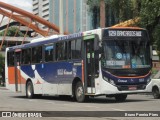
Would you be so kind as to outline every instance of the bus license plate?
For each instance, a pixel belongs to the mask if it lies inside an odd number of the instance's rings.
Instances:
[[[137,87],[135,86],[129,86],[129,90],[137,90]]]

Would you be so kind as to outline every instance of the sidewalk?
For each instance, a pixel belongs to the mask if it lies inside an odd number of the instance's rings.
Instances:
[[[9,90],[4,86],[0,86],[0,90]]]

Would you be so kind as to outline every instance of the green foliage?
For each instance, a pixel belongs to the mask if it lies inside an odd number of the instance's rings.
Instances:
[[[141,9],[140,13],[141,21],[140,23],[142,27],[145,27],[148,31],[150,38],[152,42],[152,43],[156,43],[156,45],[159,45],[160,45],[160,35],[159,37],[160,31],[160,6],[159,8],[160,4],[160,0],[141,0]],[[160,47],[158,46],[158,50],[160,51]]]
[[[141,24],[144,26],[154,24],[155,20],[159,17],[160,17],[160,0],[141,0],[141,9],[140,13],[141,19]]]
[[[100,4],[99,0],[87,0],[87,4],[89,5],[90,9],[90,10],[94,8],[93,7],[97,6],[98,8]]]
[[[123,21],[130,19],[131,19],[138,16],[139,15],[140,5],[140,1],[138,0],[104,0],[107,7],[108,5],[112,10],[113,13],[117,20],[117,23]],[[90,9],[88,10],[92,11],[96,6],[99,10],[100,6],[100,0],[87,0],[87,4],[88,4]],[[106,11],[107,13],[107,8]]]
[[[10,27],[7,32],[6,36],[14,36],[17,30],[17,28],[15,27]],[[25,35],[21,32],[19,30],[16,36],[17,37],[23,37]],[[0,36],[4,36],[5,30],[1,32],[0,31]]]
[[[159,23],[155,28],[152,34],[155,46],[158,46],[155,48],[159,51],[160,51],[160,25]],[[158,53],[160,57],[160,52],[159,53],[158,51]]]
[[[115,23],[116,24],[123,21],[135,18],[135,17],[139,17],[140,19],[139,23],[136,24],[139,26],[147,29],[152,43],[158,46],[157,47],[157,48],[160,52],[160,0],[104,0],[106,4],[107,7],[111,7],[113,14],[114,15],[116,20]],[[87,0],[87,4],[90,6],[90,10],[93,10],[93,8],[97,7],[99,10],[100,0]],[[97,17],[92,16],[94,17],[93,20]],[[106,19],[107,22],[110,19]],[[106,11],[107,13],[107,8]]]
[[[133,0],[112,0],[110,5],[111,5],[112,10],[113,8],[114,13],[116,16],[118,20],[118,22],[124,21],[129,19],[133,18],[133,14],[134,10],[133,11],[134,7],[132,1]]]

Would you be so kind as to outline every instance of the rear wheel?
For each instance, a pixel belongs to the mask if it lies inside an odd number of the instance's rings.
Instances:
[[[124,102],[126,100],[127,96],[126,94],[118,94],[120,95],[116,95],[115,98],[117,102]]]
[[[26,90],[26,97],[29,98],[33,98],[34,96],[34,94],[33,85],[31,81],[29,81],[28,83],[27,81]]]
[[[156,88],[153,88],[152,92],[154,99],[156,99],[160,98],[160,96],[159,89],[155,87]]]
[[[80,81],[78,82],[77,83],[75,89],[75,97],[78,102],[84,102],[85,101],[85,97],[83,85]]]

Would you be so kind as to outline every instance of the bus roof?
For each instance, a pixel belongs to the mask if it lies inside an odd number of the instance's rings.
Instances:
[[[25,44],[21,45],[14,46],[12,47],[8,47],[9,51],[16,50],[16,49],[20,49],[24,48],[24,49],[29,47],[40,46],[38,45],[48,44],[54,42],[61,41],[65,40],[69,38],[71,39],[72,38],[77,38],[83,35],[81,34],[83,33],[74,33],[76,34],[64,35],[55,35],[48,37],[44,37],[35,39],[30,43]]]
[[[11,51],[16,49],[20,49],[24,48],[24,49],[29,47],[40,46],[38,45],[48,44],[52,42],[62,41],[65,40],[69,39],[76,38],[92,34],[94,34],[99,33],[97,32],[102,30],[109,29],[125,29],[140,30],[145,30],[145,29],[138,27],[109,27],[107,28],[100,28],[96,29],[83,32],[77,33],[66,35],[55,35],[48,37],[44,37],[35,39],[30,42],[32,43],[22,44],[24,45],[19,45],[11,47],[8,48],[10,52]]]

